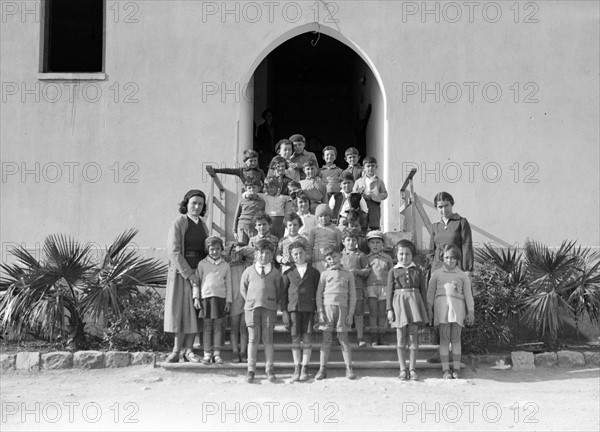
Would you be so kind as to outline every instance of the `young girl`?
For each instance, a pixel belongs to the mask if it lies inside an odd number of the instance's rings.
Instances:
[[[223,360],[220,355],[222,326],[223,319],[230,310],[232,299],[232,292],[231,271],[229,265],[222,259],[223,243],[219,237],[211,236],[205,240],[205,246],[208,256],[198,264],[196,272],[200,284],[193,284],[194,307],[199,310],[199,317],[203,318],[204,350],[204,356],[202,363],[207,364],[211,363],[222,364]],[[213,355],[213,332],[214,334],[214,358]]]
[[[313,252],[313,258],[312,262],[314,267],[322,273],[326,269],[322,250],[327,246],[334,246],[339,249],[339,248],[342,243],[341,231],[331,223],[331,210],[327,204],[319,204],[315,212],[319,224],[309,232],[308,240],[310,248]]]
[[[289,247],[292,243],[299,242],[304,246],[307,253],[311,252],[307,239],[299,234],[299,231],[303,224],[299,215],[295,213],[292,213],[285,216],[284,221],[287,235],[280,240],[276,252],[275,261],[281,265],[281,273],[284,274],[293,264]]]
[[[290,200],[289,196],[279,194],[279,185],[278,180],[274,177],[267,177],[265,181],[264,186],[266,193],[259,193],[258,196],[266,202],[265,211],[271,218],[271,223],[270,232],[279,239],[283,237],[284,233],[284,228],[283,221],[285,214],[286,203]]]
[[[443,267],[432,273],[427,292],[427,302],[430,318],[439,329],[440,343],[439,347],[444,379],[460,378],[461,354],[461,331],[465,323],[474,324],[474,303],[470,279],[468,275],[457,267],[462,258],[460,249],[455,244],[447,244],[441,249],[440,258],[443,262]],[[449,360],[450,344],[452,345],[453,367],[453,374],[449,368]]]
[[[414,264],[413,258],[416,254],[416,248],[413,243],[407,240],[402,240],[396,245],[398,264],[389,272],[386,295],[386,302],[387,316],[391,326],[396,328],[397,336],[397,351],[400,367],[399,379],[406,380],[409,376],[412,381],[419,379],[415,369],[418,347],[418,324],[429,322],[424,300],[426,294],[424,277],[421,270]],[[408,377],[405,362],[407,345],[410,351],[409,362],[409,375]]]

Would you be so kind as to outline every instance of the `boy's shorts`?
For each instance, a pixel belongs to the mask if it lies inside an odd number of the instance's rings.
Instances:
[[[369,299],[370,298],[376,298],[379,300],[386,300],[386,291],[387,287],[384,285],[373,285],[367,287],[367,291]]]
[[[348,314],[348,307],[344,306],[332,305],[324,305],[324,310],[327,322],[333,323],[334,329],[338,332],[347,332],[347,326],[345,321]]]
[[[263,343],[267,340],[272,344],[273,338],[273,332],[277,317],[277,311],[268,309],[261,307],[250,310],[245,309],[245,314],[246,326],[259,328],[263,333]]]
[[[311,334],[314,321],[314,314],[311,312],[302,312],[292,311],[294,312],[289,312],[291,325],[290,330],[292,338],[306,334]]]

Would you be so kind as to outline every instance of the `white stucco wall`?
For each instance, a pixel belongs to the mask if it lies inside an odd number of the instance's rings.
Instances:
[[[223,15],[222,2],[180,1],[135,1],[136,9],[123,9],[126,2],[108,2],[106,25],[106,81],[80,82],[71,100],[68,90],[73,83],[39,80],[40,25],[32,14],[7,13],[4,0],[1,30],[2,131],[1,136],[2,183],[1,232],[4,259],[5,245],[17,242],[32,248],[49,233],[63,232],[104,246],[128,226],[140,229],[136,242],[140,247],[164,248],[168,225],[177,213],[177,203],[191,187],[209,189],[202,163],[235,164],[245,139],[238,141],[237,122],[244,117],[244,87],[255,68],[277,41],[295,34],[302,25],[312,25],[318,7],[322,31],[345,41],[371,62],[382,81],[387,105],[388,154],[383,156],[384,126],[368,135],[381,140],[382,173],[391,195],[385,208],[390,231],[397,223],[398,189],[411,166],[419,166],[414,189],[428,202],[441,189],[452,193],[457,201],[454,209],[490,235],[476,234],[477,243],[494,239],[521,246],[528,237],[556,246],[564,239],[576,239],[588,246],[599,246],[599,62],[598,2],[555,1],[519,3],[519,22],[515,23],[513,2],[481,2],[470,19],[468,7],[458,1],[463,17],[452,24],[457,11],[434,1],[426,4],[441,11],[439,24],[434,15],[420,15],[422,2],[372,1],[335,3],[337,23],[325,23],[324,5],[319,2],[278,2],[270,6],[258,1],[253,11],[243,3],[225,2],[231,13]],[[439,82],[439,102],[421,90],[435,88]],[[523,102],[535,89],[536,104]],[[502,89],[502,96],[493,104],[496,88]],[[522,22],[532,12],[537,23]],[[492,22],[498,9],[503,15],[497,23]],[[226,187],[236,190],[233,180],[227,179]],[[515,97],[514,82],[520,90],[516,102]],[[253,24],[257,9],[262,18]],[[475,89],[470,101],[469,88]]]

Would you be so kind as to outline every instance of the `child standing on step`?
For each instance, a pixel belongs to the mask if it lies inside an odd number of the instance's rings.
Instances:
[[[305,381],[309,378],[307,369],[309,364],[312,350],[312,329],[314,322],[314,312],[316,308],[316,294],[319,281],[320,273],[307,262],[307,254],[304,243],[296,241],[289,244],[289,253],[293,262],[293,266],[283,274],[283,293],[281,299],[281,309],[283,313],[283,322],[290,329],[292,341],[292,353],[295,366],[291,381]]]
[[[233,230],[234,238],[240,243],[248,244],[250,238],[256,234],[253,224],[253,219],[256,214],[265,210],[266,205],[265,201],[258,196],[258,192],[262,186],[262,182],[256,178],[249,178],[244,181],[246,191],[242,193],[242,197],[238,202],[234,216]]]
[[[460,378],[461,356],[461,337],[462,327],[466,324],[472,325],[474,321],[474,301],[469,276],[458,267],[462,257],[460,249],[455,244],[446,244],[442,249],[440,256],[443,261],[443,267],[433,272],[430,279],[427,294],[427,302],[430,318],[439,329],[440,344],[439,348],[444,379]],[[453,358],[453,372],[451,373],[449,367],[449,360],[450,344]]]
[[[343,170],[335,165],[335,161],[337,157],[337,149],[332,146],[326,146],[323,150],[322,157],[325,162],[320,171],[319,176],[326,186],[327,196],[327,200],[335,193],[340,192],[340,175],[342,174]]]
[[[208,256],[199,263],[196,272],[201,285],[193,285],[194,307],[199,310],[199,318],[203,318],[203,334],[204,356],[201,363],[206,364],[213,362],[217,364],[223,363],[220,353],[222,338],[222,326],[224,317],[230,310],[232,299],[232,289],[231,272],[229,264],[222,259],[223,243],[219,237],[211,236],[205,240],[205,248]],[[213,355],[213,332],[214,334],[214,358]]]
[[[205,168],[209,174],[223,174],[234,175],[240,178],[244,183],[247,179],[254,178],[260,180],[261,182],[265,179],[265,175],[258,165],[258,153],[254,150],[248,149],[243,151],[243,157],[244,167],[240,168],[215,168],[209,165]]]
[[[342,243],[341,232],[336,226],[331,223],[331,218],[332,212],[327,204],[319,204],[315,212],[318,221],[318,225],[311,230],[308,238],[309,244],[313,252],[313,266],[322,272],[325,268],[323,261],[322,249],[329,245],[333,245],[338,249]]]
[[[262,341],[264,345],[265,361],[265,369],[267,378],[271,383],[277,379],[274,370],[274,355],[273,332],[277,317],[277,307],[280,301],[283,284],[281,273],[275,269],[272,263],[274,248],[270,241],[262,239],[255,244],[255,251],[254,264],[246,269],[242,275],[240,285],[241,293],[245,300],[245,317],[249,335],[248,356],[248,369],[246,381],[252,383],[255,377],[259,336],[262,335]]]
[[[357,334],[357,341],[358,347],[366,347],[366,343],[364,340],[364,304],[367,297],[365,282],[365,278],[370,274],[371,270],[368,263],[366,254],[358,249],[358,235],[360,228],[358,230],[352,229],[343,229],[342,236],[344,247],[342,254],[341,262],[345,269],[351,272],[354,276],[357,300],[354,315],[354,322]]]
[[[364,169],[362,177],[357,180],[354,186],[354,192],[358,192],[362,194],[367,204],[368,210],[368,229],[375,230],[379,230],[380,226],[381,212],[381,202],[388,198],[388,193],[384,183],[376,174],[377,167],[378,167],[376,158],[371,156],[366,156],[363,162]]]
[[[287,235],[280,240],[277,249],[275,261],[281,265],[281,271],[283,275],[292,266],[294,262],[291,257],[290,245],[295,242],[299,242],[304,246],[307,253],[310,253],[310,247],[307,239],[299,234],[299,231],[303,224],[299,215],[295,213],[286,215],[284,221]]]
[[[320,353],[320,368],[314,379],[321,380],[327,377],[326,369],[332,341],[332,334],[334,327],[337,332],[346,369],[346,378],[353,380],[356,377],[352,370],[351,349],[348,338],[348,327],[352,324],[356,302],[356,289],[353,275],[341,265],[341,255],[337,246],[329,245],[324,248],[323,253],[328,268],[320,276],[316,298],[319,323],[327,325],[323,333],[323,340]]]
[[[383,251],[384,245],[384,234],[380,231],[370,231],[367,235],[367,242],[370,252],[367,257],[371,272],[368,276],[366,282],[369,301],[369,320],[371,336],[371,345],[375,346],[387,344],[383,336],[385,332],[386,324],[386,294],[388,275],[389,271],[393,268],[393,259]]]
[[[400,368],[399,379],[404,380],[409,379],[417,381],[418,377],[415,369],[418,349],[418,325],[429,321],[425,305],[426,292],[423,272],[414,264],[413,259],[417,253],[416,248],[413,243],[407,240],[401,240],[396,246],[398,263],[388,274],[386,301],[387,317],[392,327],[396,328],[397,340],[397,351]],[[406,346],[410,350],[409,362],[409,376],[406,369]]]

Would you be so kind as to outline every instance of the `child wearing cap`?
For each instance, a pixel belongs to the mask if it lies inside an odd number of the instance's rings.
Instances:
[[[363,177],[356,180],[353,191],[361,193],[366,201],[368,209],[368,216],[367,227],[372,230],[379,230],[380,226],[381,212],[381,202],[387,198],[388,194],[384,182],[376,175],[377,161],[373,156],[367,156],[363,162],[364,170]]]
[[[315,215],[319,223],[316,227],[311,230],[308,237],[309,245],[313,252],[313,265],[320,271],[326,270],[323,261],[322,249],[329,245],[332,245],[339,248],[342,242],[341,233],[337,227],[331,223],[331,210],[327,204],[321,204],[316,208]]]
[[[360,155],[358,150],[354,147],[349,147],[345,152],[345,160],[348,164],[348,165],[344,172],[348,172],[353,175],[355,181],[362,177],[363,172],[363,168],[359,165]]]
[[[261,182],[266,178],[263,170],[258,167],[258,153],[252,149],[243,150],[243,158],[244,166],[240,168],[215,168],[209,165],[205,168],[209,174],[221,174],[234,175],[242,179],[243,182],[248,179],[252,178],[260,180]]]
[[[327,195],[328,198],[334,194],[340,192],[340,176],[343,170],[335,165],[335,161],[337,157],[337,149],[332,146],[326,146],[323,150],[322,157],[325,163],[320,171],[319,176],[326,185]]]
[[[258,212],[265,211],[266,202],[257,195],[262,184],[261,181],[255,178],[247,178],[244,183],[246,191],[238,202],[234,216],[233,233],[236,241],[247,244],[250,238],[256,234],[256,232],[253,227],[253,218]]]
[[[291,381],[306,381],[308,374],[307,370],[312,351],[312,329],[314,321],[314,313],[316,309],[316,294],[319,281],[320,273],[307,262],[307,255],[304,242],[294,241],[289,246],[289,252],[292,267],[283,273],[283,293],[281,299],[281,309],[283,313],[283,322],[290,330],[292,341],[292,353],[295,366]]]
[[[320,353],[320,367],[314,379],[321,380],[327,377],[326,369],[331,346],[333,328],[337,330],[346,369],[346,378],[354,380],[356,377],[352,370],[351,349],[348,338],[348,326],[352,324],[356,302],[356,292],[354,276],[341,265],[341,255],[337,246],[329,245],[323,249],[323,255],[327,263],[327,270],[323,271],[320,275],[316,297],[317,310],[320,323],[328,324],[323,333],[323,340]]]
[[[196,271],[200,284],[193,284],[193,291],[194,307],[199,310],[199,318],[203,318],[203,334],[204,356],[201,363],[208,364],[212,362],[218,364],[223,363],[220,353],[222,338],[222,327],[223,319],[230,310],[232,299],[232,285],[230,265],[222,259],[223,243],[219,237],[211,236],[205,240],[205,248],[208,256],[199,263]],[[214,333],[214,358],[213,355],[213,331]]]
[[[280,272],[276,270],[272,264],[272,259],[274,251],[273,245],[267,240],[262,239],[256,243],[255,248],[254,264],[246,269],[242,275],[240,283],[240,291],[245,301],[245,317],[249,335],[248,356],[248,369],[246,381],[252,383],[255,377],[259,337],[262,333],[262,341],[264,345],[265,360],[266,364],[265,370],[267,378],[271,383],[277,379],[274,370],[274,357],[273,332],[277,317],[277,307],[280,301],[283,284],[283,280]]]
[[[341,264],[354,276],[357,300],[354,315],[354,321],[357,334],[357,343],[359,347],[366,347],[366,343],[364,340],[364,303],[368,297],[366,291],[365,278],[370,274],[371,270],[369,266],[366,254],[358,249],[358,234],[361,230],[349,229],[343,229],[342,234],[344,249],[342,252]]]
[[[320,204],[326,202],[327,198],[327,191],[326,186],[317,175],[318,171],[317,165],[314,161],[310,160],[304,163],[304,173],[306,174],[306,178],[300,181],[303,192],[311,199],[311,213]]]
[[[367,235],[367,242],[370,252],[366,257],[372,272],[368,275],[366,283],[369,300],[369,319],[371,338],[371,345],[375,346],[387,344],[383,338],[386,326],[386,294],[389,271],[393,269],[393,261],[391,257],[383,252],[384,246],[384,235],[380,230],[370,231]]]
[[[292,156],[290,161],[292,166],[296,169],[302,181],[307,175],[303,172],[304,164],[309,160],[313,160],[316,166],[318,166],[318,161],[316,155],[313,153],[305,150],[306,143],[305,136],[298,134],[294,134],[289,139],[293,144],[294,151],[294,155]]]

